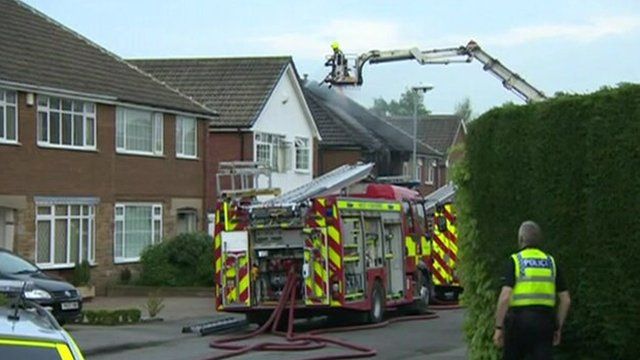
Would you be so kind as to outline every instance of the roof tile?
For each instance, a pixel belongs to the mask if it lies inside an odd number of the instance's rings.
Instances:
[[[14,0],[0,0],[0,52],[2,60],[0,62],[0,80],[7,82],[76,92],[111,97],[119,101],[210,115],[215,115],[214,111],[205,107],[164,84],[101,47],[27,5]]]
[[[288,65],[293,63],[291,57],[253,57],[219,58],[167,59],[138,59],[129,61],[158,78],[192,97],[201,103],[214,108],[219,112],[220,118],[215,121],[214,127],[249,127],[254,123],[275,86]]]

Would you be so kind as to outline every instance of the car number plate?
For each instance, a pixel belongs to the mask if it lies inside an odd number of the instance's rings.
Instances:
[[[78,302],[63,302],[65,303],[61,303],[61,309],[64,310],[75,310],[79,308],[79,306]]]

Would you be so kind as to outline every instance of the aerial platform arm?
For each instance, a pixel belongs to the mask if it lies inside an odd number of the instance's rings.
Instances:
[[[483,69],[495,75],[502,83],[504,87],[513,92],[527,102],[536,102],[546,99],[546,95],[510,70],[499,61],[488,54],[474,41],[470,41],[466,46],[421,51],[417,48],[386,51],[373,50],[359,56],[353,60],[353,66],[349,67],[349,61],[339,48],[334,47],[334,53],[325,64],[332,67],[331,73],[325,78],[325,82],[338,86],[347,85],[362,86],[363,78],[363,68],[366,63],[373,64],[408,60],[414,60],[422,65],[431,64],[437,64],[446,65],[452,63],[468,63],[475,59],[483,64]]]

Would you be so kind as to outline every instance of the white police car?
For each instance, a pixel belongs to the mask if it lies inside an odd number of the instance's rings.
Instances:
[[[61,360],[84,360],[83,356],[73,339],[58,323],[51,313],[39,305],[22,297],[4,300],[0,307],[0,359]],[[23,293],[28,290],[29,284],[24,282],[0,280],[0,288],[17,290]]]

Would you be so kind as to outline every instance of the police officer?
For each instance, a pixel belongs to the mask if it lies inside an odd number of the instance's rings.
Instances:
[[[535,222],[525,221],[520,226],[518,236],[520,251],[510,257],[502,281],[502,287],[497,306],[495,328],[493,340],[498,347],[503,347],[505,360],[530,358],[535,359],[552,359],[552,346],[560,343],[562,329],[570,304],[570,296],[560,270],[553,257],[539,249],[542,241],[542,233],[540,228]]]

